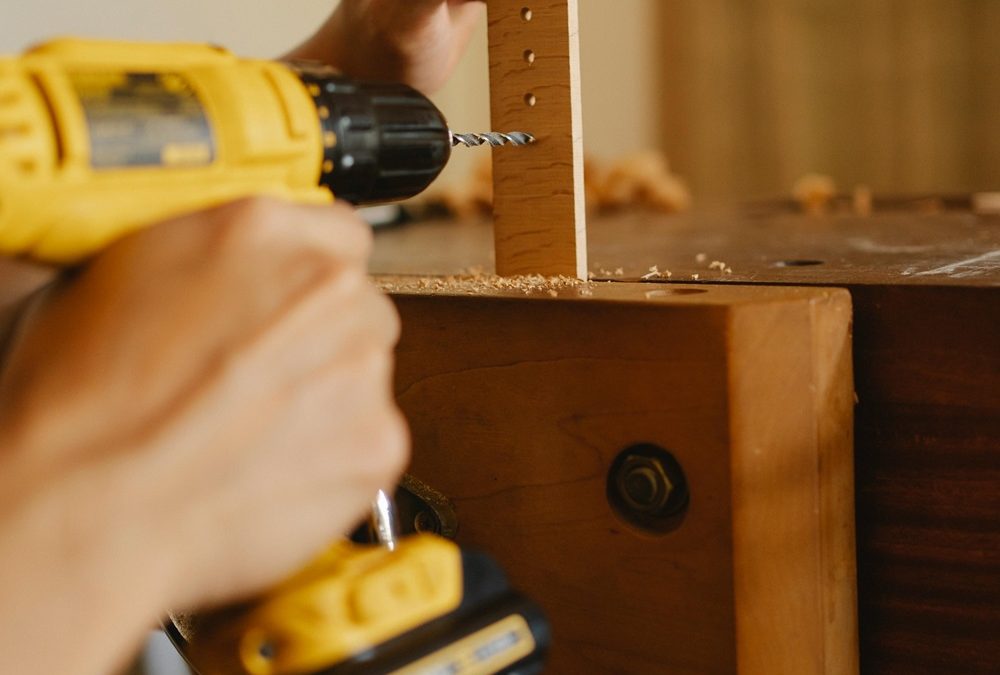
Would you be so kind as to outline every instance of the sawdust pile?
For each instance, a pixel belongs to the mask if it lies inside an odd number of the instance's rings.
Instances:
[[[529,296],[536,295],[546,295],[550,297],[559,297],[560,291],[571,290],[582,296],[589,296],[593,294],[590,282],[567,276],[526,275],[506,277],[474,271],[457,275],[417,277],[376,277],[372,280],[381,291],[388,293],[404,293],[409,292],[475,295],[499,291],[519,292]]]

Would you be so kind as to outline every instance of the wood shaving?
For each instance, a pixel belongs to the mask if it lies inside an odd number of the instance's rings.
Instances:
[[[820,215],[824,213],[836,194],[836,186],[834,181],[830,176],[819,174],[807,174],[795,182],[792,191],[793,197],[805,213],[812,215]]]
[[[690,193],[684,181],[670,171],[668,162],[661,152],[646,151],[619,158],[606,166],[590,155],[584,157],[584,190],[587,209],[591,211],[610,211],[636,207],[645,207],[668,214],[688,210],[692,201]],[[434,186],[422,196],[409,201],[411,209],[432,213],[443,211],[459,219],[470,219],[477,216],[488,216],[492,213],[493,191],[492,163],[488,154],[478,162],[465,180],[448,185]]]
[[[973,211],[977,214],[983,215],[990,214],[1000,214],[1000,192],[980,192],[972,195],[972,203]]]
[[[706,262],[708,257],[707,254],[703,253],[698,253],[695,257],[696,262],[700,264]]]
[[[873,209],[873,194],[870,187],[862,185],[858,185],[854,190],[852,197],[852,207],[856,215],[863,217],[871,216]]]
[[[694,273],[690,275],[693,280],[698,280],[700,277],[701,276],[697,273]]]
[[[716,260],[711,262],[708,269],[723,271],[725,270],[726,266],[724,262]]]
[[[640,277],[641,280],[649,280],[659,278],[672,278],[672,273],[668,270],[660,271],[657,265],[654,265],[649,268],[648,273]]]
[[[606,172],[592,171],[593,196],[588,193],[592,200],[587,206],[601,210],[614,210],[639,205],[645,206],[661,212],[672,213],[688,210],[691,205],[691,194],[683,180],[671,172],[666,158],[661,152],[645,151],[624,157],[612,163]]]

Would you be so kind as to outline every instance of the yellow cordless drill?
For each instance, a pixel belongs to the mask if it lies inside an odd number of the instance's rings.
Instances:
[[[125,234],[165,218],[246,196],[263,194],[319,204],[337,197],[357,204],[414,196],[432,182],[448,160],[452,145],[523,145],[534,141],[527,133],[452,134],[438,108],[417,91],[403,85],[356,82],[321,66],[241,59],[217,47],[187,44],[144,44],[64,39],[44,44],[19,56],[0,59],[0,252],[60,264],[77,264]],[[455,675],[538,672],[548,640],[548,627],[538,607],[511,590],[499,568],[483,555],[462,551],[450,539],[419,533],[397,541],[388,531],[390,504],[382,495],[375,513],[383,547],[341,542],[303,571],[255,600],[185,622],[184,654],[203,675],[345,675],[351,673],[447,673]]]
[[[305,202],[326,203],[333,196],[354,203],[382,202],[414,196],[428,186],[446,165],[452,145],[527,145],[535,139],[524,133],[452,134],[441,112],[426,97],[406,85],[356,82],[322,66],[241,59],[222,49],[206,45],[129,43],[63,39],[44,44],[18,57],[0,59],[0,253],[26,255],[49,262],[77,262],[130,231],[165,218],[249,195],[267,194]]]

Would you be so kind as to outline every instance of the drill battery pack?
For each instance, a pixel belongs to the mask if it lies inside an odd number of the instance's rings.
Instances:
[[[309,567],[257,599],[176,622],[167,629],[198,675],[347,675],[392,673],[398,675],[492,675],[498,673],[525,675],[540,672],[550,641],[550,628],[540,608],[512,588],[499,565],[484,553],[461,549],[453,541],[431,534],[419,534],[402,538],[394,550],[345,541],[338,543]]]
[[[391,673],[401,675],[485,675],[499,673],[514,675],[533,675],[542,671],[550,639],[550,626],[538,606],[512,589],[500,567],[488,556],[479,552],[462,551],[463,593],[461,604],[456,610],[321,672],[316,675],[367,675],[375,673]]]

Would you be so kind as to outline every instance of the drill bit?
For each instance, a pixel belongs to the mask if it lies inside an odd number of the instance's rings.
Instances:
[[[495,132],[459,134],[451,132],[451,143],[453,147],[460,144],[469,147],[474,147],[488,144],[495,147],[509,144],[516,146],[526,145],[535,142],[535,137],[527,132],[515,132],[505,133]]]

